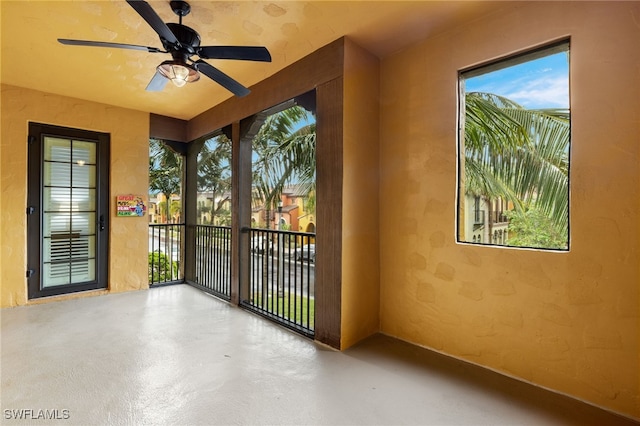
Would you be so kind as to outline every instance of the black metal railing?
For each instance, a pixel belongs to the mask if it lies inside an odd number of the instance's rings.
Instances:
[[[171,284],[182,283],[184,280],[183,264],[181,254],[183,250],[184,231],[185,227],[184,224],[149,224],[149,255],[148,259],[149,267],[149,286],[155,286],[166,284]]]
[[[203,290],[215,295],[226,300],[230,300],[231,288],[231,228],[227,226],[197,225],[195,229],[196,246],[195,248],[196,274],[194,283]]]
[[[257,313],[308,336],[313,336],[315,304],[314,296],[315,280],[315,234],[296,232],[261,229],[249,229],[249,284],[247,294],[241,294],[241,305],[247,309]]]

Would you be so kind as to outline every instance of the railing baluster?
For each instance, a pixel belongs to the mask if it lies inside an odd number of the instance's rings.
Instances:
[[[183,239],[185,224],[150,224],[149,261],[149,286],[155,286],[165,284],[174,284],[183,282],[184,278],[183,274],[182,249]]]
[[[196,271],[198,271],[194,282],[188,282],[209,293],[226,300],[230,300],[231,260],[231,228],[227,226],[201,225],[196,225],[197,244],[196,249]]]
[[[315,248],[311,245],[315,234],[277,230],[251,229],[249,237],[250,244],[249,273],[249,295],[242,295],[241,306],[264,316],[308,336],[313,336],[314,330],[313,320],[314,304],[313,292],[315,265],[312,261],[315,257]],[[297,260],[297,253],[301,258]]]

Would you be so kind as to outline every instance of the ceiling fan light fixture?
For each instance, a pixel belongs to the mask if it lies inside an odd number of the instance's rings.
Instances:
[[[186,83],[190,83],[199,80],[200,75],[196,69],[188,64],[173,60],[169,60],[164,62],[157,67],[157,71],[162,75],[173,82],[177,87],[183,87]]]
[[[271,62],[272,58],[266,47],[254,46],[201,46],[200,36],[194,29],[182,24],[182,18],[190,13],[190,6],[185,0],[168,2],[174,13],[179,16],[179,23],[164,22],[147,1],[141,0],[126,0],[127,4],[135,10],[159,36],[164,50],[154,47],[138,45],[97,41],[66,39],[58,38],[59,43],[66,45],[125,49],[145,51],[151,53],[160,53],[171,54],[172,60],[164,62],[158,66],[146,88],[149,92],[158,92],[164,89],[169,79],[178,87],[183,87],[187,83],[194,82],[200,79],[200,72],[238,97],[246,96],[250,90],[220,70],[209,64],[205,59],[226,59],[252,61]]]

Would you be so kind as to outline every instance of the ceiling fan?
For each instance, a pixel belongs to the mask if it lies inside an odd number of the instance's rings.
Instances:
[[[116,43],[67,39],[57,39],[60,43],[68,45],[119,48],[146,51],[152,53],[170,53],[173,59],[162,62],[157,68],[156,72],[147,86],[146,91],[161,91],[170,79],[178,88],[200,79],[200,72],[215,81],[239,97],[247,95],[250,91],[237,81],[208,63],[203,59],[228,59],[271,62],[271,55],[265,47],[251,46],[200,46],[200,36],[195,30],[182,24],[182,18],[190,13],[190,5],[184,1],[170,1],[170,6],[175,14],[179,16],[179,23],[164,23],[154,10],[145,0],[126,0],[129,5],[146,21],[159,36],[164,50],[153,47]],[[198,57],[195,61],[194,56]]]

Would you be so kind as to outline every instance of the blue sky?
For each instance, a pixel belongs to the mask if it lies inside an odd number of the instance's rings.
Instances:
[[[562,52],[475,77],[470,78],[465,80],[465,88],[467,92],[477,91],[494,93],[508,98],[529,109],[555,108],[569,108],[569,69],[568,52]]]

